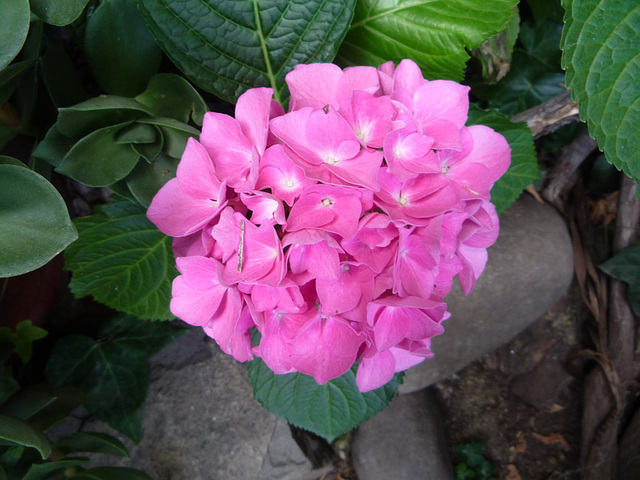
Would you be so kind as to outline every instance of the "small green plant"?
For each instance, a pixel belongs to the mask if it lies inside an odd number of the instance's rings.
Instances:
[[[496,480],[492,475],[495,466],[485,457],[485,448],[483,444],[475,442],[458,445],[456,451],[458,461],[455,466],[455,476],[456,480]]]
[[[89,458],[76,455],[80,453],[98,453],[128,457],[127,449],[119,440],[111,436],[99,433],[79,432],[64,436],[54,441],[47,436],[47,430],[71,414],[85,399],[81,391],[67,387],[56,388],[44,384],[32,385],[21,388],[10,368],[17,355],[22,363],[27,363],[30,357],[33,341],[43,338],[47,332],[41,328],[33,326],[30,321],[22,321],[14,331],[5,327],[0,328],[0,342],[4,348],[0,364],[2,386],[0,400],[0,480],[44,480],[52,478],[65,478],[103,480],[149,480],[149,476],[142,471],[120,467],[98,467],[86,469],[82,466],[89,462]]]

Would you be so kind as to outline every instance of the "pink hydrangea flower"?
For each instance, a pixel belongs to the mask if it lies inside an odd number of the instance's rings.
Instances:
[[[217,113],[206,114],[200,142],[190,138],[175,177],[157,193],[147,215],[164,232],[172,237],[179,275],[173,282],[172,312],[187,322],[201,327],[227,353],[242,362],[258,356],[277,374],[302,372],[322,384],[341,375],[359,361],[356,382],[362,392],[381,387],[396,374],[433,356],[430,340],[444,331],[442,323],[448,318],[445,299],[457,277],[465,293],[470,293],[488,261],[487,248],[495,242],[499,229],[495,208],[490,202],[490,189],[509,166],[510,152],[506,139],[486,126],[465,127],[469,104],[467,87],[446,80],[426,81],[416,63],[406,59],[396,66],[340,68],[332,64],[299,65],[285,77],[292,96],[287,114],[272,98],[272,89],[250,89],[239,98],[234,117]],[[250,336],[252,328],[261,332],[260,343],[252,346]]]

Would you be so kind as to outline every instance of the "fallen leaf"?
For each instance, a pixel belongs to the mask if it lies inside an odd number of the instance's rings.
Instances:
[[[510,464],[506,466],[507,470],[507,476],[504,478],[507,480],[522,480],[522,478],[517,468],[514,464]]]
[[[565,407],[559,404],[555,403],[546,411],[549,413],[555,413],[561,411],[565,409]]]
[[[561,434],[557,433],[553,433],[546,436],[534,433],[532,435],[546,445],[560,444],[564,450],[569,450],[570,446]]]

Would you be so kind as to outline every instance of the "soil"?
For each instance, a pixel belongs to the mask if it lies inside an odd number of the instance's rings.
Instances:
[[[579,461],[582,388],[579,371],[576,378],[569,374],[577,352],[584,348],[582,334],[589,313],[581,300],[576,282],[550,311],[517,337],[494,352],[470,365],[456,375],[434,386],[447,418],[447,426],[453,452],[456,446],[476,441],[484,444],[486,457],[494,464],[494,477],[499,479],[570,480],[579,478]]]

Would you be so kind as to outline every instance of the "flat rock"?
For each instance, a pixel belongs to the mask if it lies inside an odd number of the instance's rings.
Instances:
[[[201,330],[195,328],[179,339],[157,358],[152,361],[152,379],[143,417],[142,441],[137,445],[125,440],[132,459],[116,459],[104,456],[94,457],[94,465],[116,465],[145,470],[153,479],[162,480],[258,479],[276,425],[277,417],[263,409],[253,398],[251,386],[246,373],[246,367],[221,351],[214,342],[205,340]],[[93,422],[84,427],[85,431],[106,430]],[[175,356],[175,365],[170,360],[172,350]]]
[[[397,396],[385,410],[359,427],[353,436],[352,453],[355,470],[360,480],[419,480],[423,479],[436,480],[454,480],[454,475],[443,423],[443,416],[435,396],[427,389],[416,392]]]
[[[538,202],[531,196],[525,195],[500,216],[501,226],[500,235],[497,241],[489,250],[489,261],[473,292],[466,298],[457,284],[445,300],[448,304],[452,316],[444,323],[445,333],[433,339],[431,347],[436,356],[409,370],[400,389],[402,393],[412,392],[432,384],[453,374],[512,338],[545,313],[554,303],[560,299],[569,286],[573,277],[572,244],[564,221],[552,207]]]
[[[258,476],[258,480],[299,480],[309,474],[313,468],[312,464],[303,453],[293,438],[287,421],[278,417],[270,442],[267,453],[264,458],[261,469]]]

